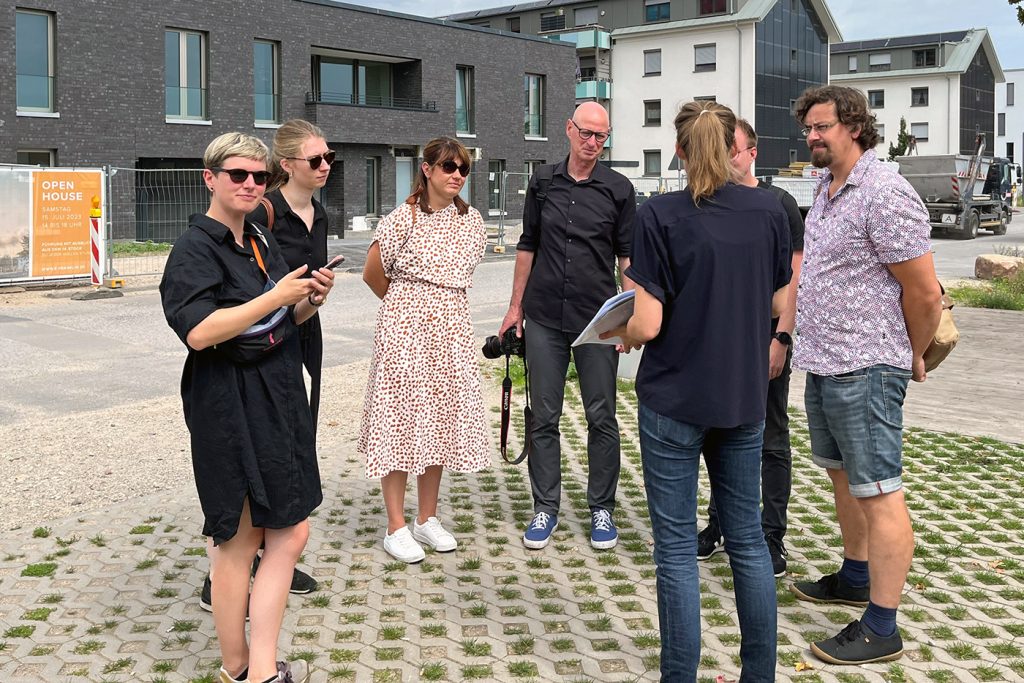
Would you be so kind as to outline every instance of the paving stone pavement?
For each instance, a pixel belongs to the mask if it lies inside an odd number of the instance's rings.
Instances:
[[[519,540],[533,509],[525,467],[497,465],[479,475],[446,475],[442,492],[442,515],[461,543],[459,550],[410,566],[390,561],[380,546],[385,518],[377,482],[364,480],[351,435],[329,445],[336,457],[322,459],[326,501],[312,519],[312,531],[302,565],[322,583],[319,592],[289,598],[280,652],[312,660],[315,681],[644,681],[657,680],[658,633],[651,537],[640,468],[635,395],[624,382],[619,409],[623,440],[623,464],[616,516],[622,542],[612,551],[590,549],[585,467],[586,428],[578,392],[570,382],[562,434],[566,474],[560,526],[547,550],[527,551]],[[835,570],[842,553],[826,476],[811,464],[804,416],[793,411],[794,485],[790,513],[790,574],[779,581],[779,681],[1024,681],[1024,501],[1021,497],[1023,447],[994,440],[911,430],[907,434],[906,480],[918,544],[901,614],[907,653],[896,663],[839,668],[817,662],[807,649],[808,640],[830,636],[859,615],[858,609],[800,604],[788,589],[792,580]],[[31,520],[0,540],[0,681],[211,681],[219,663],[211,616],[198,608],[198,590],[207,567],[199,506],[190,486],[40,527]],[[738,680],[739,637],[728,558],[722,553],[701,565],[704,630],[700,681]],[[707,480],[701,484],[701,510],[706,506]],[[497,406],[494,386],[487,396]]]

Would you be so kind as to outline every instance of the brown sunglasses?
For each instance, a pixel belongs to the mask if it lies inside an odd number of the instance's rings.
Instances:
[[[467,177],[470,171],[470,164],[458,164],[453,160],[449,159],[438,164],[444,173],[451,174],[456,172],[456,169],[462,177]]]
[[[336,151],[328,151],[327,153],[310,157],[304,158],[285,157],[286,159],[293,160],[307,161],[309,163],[311,170],[318,170],[325,160],[329,166],[333,164],[336,158]]]

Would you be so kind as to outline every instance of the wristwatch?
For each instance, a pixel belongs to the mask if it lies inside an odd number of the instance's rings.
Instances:
[[[782,345],[787,346],[792,346],[793,342],[793,339],[790,333],[782,331],[783,332],[777,332],[772,335],[773,339],[779,341]]]

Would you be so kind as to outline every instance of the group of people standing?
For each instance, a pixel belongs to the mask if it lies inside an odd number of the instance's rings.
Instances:
[[[575,364],[588,427],[590,542],[597,550],[616,547],[614,512],[620,460],[615,381],[618,354],[645,346],[636,385],[643,471],[654,538],[663,681],[695,681],[700,651],[699,561],[724,548],[732,565],[740,625],[742,681],[773,681],[776,657],[776,576],[784,576],[786,516],[791,480],[787,408],[790,364],[808,371],[806,398],[814,461],[831,474],[844,544],[843,569],[816,582],[796,582],[791,588],[801,600],[866,605],[865,616],[811,649],[825,661],[852,664],[896,658],[903,650],[894,618],[914,545],[900,479],[902,404],[909,380],[925,380],[922,356],[939,320],[939,294],[929,249],[927,213],[907,183],[875,161],[876,129],[862,92],[828,85],[805,92],[797,106],[814,165],[827,169],[805,225],[792,198],[753,178],[758,138],[750,124],[715,102],[687,102],[675,117],[676,149],[687,170],[688,188],[650,199],[638,209],[631,182],[597,161],[612,129],[603,106],[583,103],[565,123],[570,152],[564,161],[537,168],[528,186],[508,312],[498,329],[524,336],[534,416],[529,470],[535,512],[522,537],[526,548],[542,550],[558,527],[561,487],[559,423],[570,356]],[[278,130],[272,155],[260,140],[237,132],[218,137],[206,151],[204,176],[212,201],[173,248],[160,288],[167,321],[188,348],[181,390],[211,565],[209,597],[222,654],[221,683],[306,680],[304,662],[278,662],[276,649],[287,593],[315,589],[315,582],[294,567],[308,536],[308,515],[322,500],[315,442],[323,343],[318,313],[335,281],[326,254],[327,218],[313,194],[326,182],[334,156],[318,127],[290,120]],[[489,466],[491,449],[466,291],[487,244],[482,216],[459,197],[472,163],[467,149],[450,137],[427,143],[412,196],[379,222],[362,277],[381,301],[358,444],[369,477],[379,478],[388,518],[383,549],[399,561],[419,562],[427,546],[438,552],[454,551],[459,542],[441,523],[437,504],[443,471],[475,472]],[[635,311],[626,325],[608,334],[621,344],[570,346],[603,302],[617,291],[635,288]],[[701,453],[710,476],[712,501],[707,527],[697,534],[697,482]],[[410,530],[403,505],[410,472],[417,477],[417,511]]]

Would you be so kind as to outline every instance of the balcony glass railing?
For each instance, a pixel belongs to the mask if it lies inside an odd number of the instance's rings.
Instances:
[[[425,101],[421,99],[395,97],[388,95],[379,95],[321,91],[319,92],[306,92],[306,104],[326,104],[360,106],[410,110],[436,111],[436,101]]]
[[[254,94],[254,119],[256,123],[281,123],[281,96],[278,94]]]
[[[206,88],[165,86],[165,113],[168,118],[176,118],[205,120],[208,118],[206,105],[207,93]]]
[[[16,74],[17,109],[21,111],[50,112],[55,111],[54,91],[56,77],[27,74]]]

